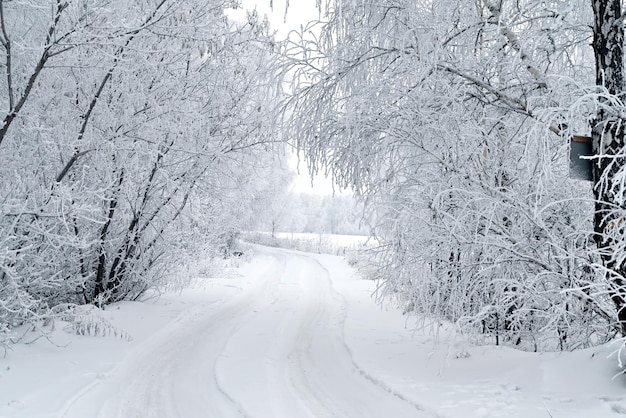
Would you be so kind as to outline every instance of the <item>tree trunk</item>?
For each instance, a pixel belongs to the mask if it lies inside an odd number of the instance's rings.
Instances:
[[[611,102],[601,96],[598,110],[592,129],[593,152],[598,158],[594,164],[593,175],[594,195],[596,200],[594,219],[594,237],[611,284],[610,296],[616,308],[618,322],[617,327],[622,335],[626,335],[626,294],[624,288],[626,273],[626,265],[619,255],[623,250],[623,237],[625,229],[623,194],[615,183],[615,176],[625,164],[624,157],[619,156],[624,148],[624,134],[622,123],[613,111]],[[607,93],[612,96],[622,95],[624,90],[623,57],[623,37],[624,33],[621,16],[621,0],[592,0],[594,16],[594,36],[593,45],[596,63],[596,84],[605,88]]]
[[[106,304],[109,301],[103,300],[105,301],[99,301],[100,296],[106,293],[108,286],[105,282],[105,270],[107,265],[106,242],[109,228],[113,219],[118,203],[121,187],[124,181],[124,172],[123,168],[120,172],[117,185],[113,192],[109,202],[109,209],[106,222],[105,222],[100,231],[100,235],[98,245],[98,262],[94,287],[93,300],[99,305],[102,303]]]

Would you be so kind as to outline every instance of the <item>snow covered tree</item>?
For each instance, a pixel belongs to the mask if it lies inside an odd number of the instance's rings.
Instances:
[[[220,216],[204,214],[203,228],[214,239],[228,224],[236,229],[241,214],[231,208],[255,183],[250,167],[263,167],[280,145],[275,131],[274,114],[280,92],[278,60],[268,25],[252,13],[247,22],[235,24],[226,19],[225,9],[238,6],[236,2],[217,0],[204,1],[152,0],[134,2],[89,0],[47,1],[47,5],[0,0],[0,49],[5,76],[0,80],[0,101],[3,123],[0,133],[0,291],[0,324],[15,325],[37,317],[58,303],[106,303],[139,297],[147,288],[164,283],[167,270],[180,254],[192,250],[184,238],[193,228],[201,202],[220,202]]]
[[[625,203],[624,176],[626,169],[623,117],[624,105],[621,97],[624,92],[624,31],[621,1],[617,0],[604,1],[592,0],[594,17],[593,34],[593,46],[596,64],[596,84],[600,89],[597,114],[593,122],[592,138],[593,154],[597,157],[593,168],[595,205],[594,228],[594,238],[598,246],[605,270],[598,273],[608,276],[610,284],[609,293],[616,309],[621,334],[626,336],[626,231],[624,227]]]
[[[290,44],[291,70],[295,72],[294,93],[287,107],[293,126],[290,135],[306,153],[310,167],[329,172],[342,187],[350,187],[379,213],[376,232],[384,243],[385,260],[381,273],[388,294],[398,296],[409,310],[471,327],[503,341],[532,349],[579,346],[599,342],[623,332],[622,254],[623,229],[619,220],[621,162],[614,157],[622,151],[619,117],[621,85],[621,54],[621,39],[618,7],[605,2],[569,1],[452,1],[418,2],[391,0],[372,3],[336,0],[327,10],[324,21],[304,31],[301,39]],[[601,156],[593,190],[568,177],[566,154],[569,136],[588,133],[593,129],[595,153]],[[594,52],[599,56],[597,70],[591,64]],[[595,31],[588,29],[596,16]],[[595,33],[594,49],[588,46]]]

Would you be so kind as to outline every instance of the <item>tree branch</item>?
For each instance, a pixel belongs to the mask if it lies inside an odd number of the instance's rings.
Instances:
[[[14,105],[14,96],[12,76],[12,62],[11,41],[7,33],[6,28],[4,13],[4,1],[0,0],[0,23],[2,38],[0,38],[0,44],[4,47],[5,51],[6,59],[6,74],[8,91],[9,107],[9,113],[13,111]]]

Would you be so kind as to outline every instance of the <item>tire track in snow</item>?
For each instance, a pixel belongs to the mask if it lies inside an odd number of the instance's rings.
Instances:
[[[264,293],[270,282],[259,276],[259,280],[238,294],[216,307],[201,305],[196,306],[182,313],[162,330],[139,346],[115,368],[69,401],[61,414],[62,418],[83,418],[87,416],[103,418],[127,417],[150,418],[154,417],[185,418],[214,416],[225,417],[249,417],[244,409],[223,390],[214,372],[216,362],[224,347],[239,325],[252,315],[259,304],[258,293]],[[280,270],[281,266],[270,265],[269,270]]]
[[[218,364],[218,373],[225,378],[225,390],[255,417],[405,417],[436,416],[369,375],[356,364],[344,337],[346,302],[332,287],[330,273],[320,262],[306,255],[286,250],[266,249],[267,253],[279,259],[286,264],[284,275],[278,282],[277,297],[274,306],[261,312],[233,337]],[[266,382],[259,393],[254,393],[254,384],[241,385],[245,372],[253,382]],[[255,340],[256,358],[246,349]],[[259,365],[269,357],[271,366],[270,370]],[[279,329],[278,334],[268,337],[268,329]]]
[[[261,249],[266,266],[253,282],[239,293],[216,306],[198,306],[187,311],[156,335],[139,346],[119,365],[69,402],[61,417],[68,418],[98,417],[103,418],[147,418],[244,417],[265,418],[384,417],[391,416],[395,418],[435,416],[369,374],[357,365],[345,340],[346,301],[332,286],[331,273],[317,260],[304,254],[274,249]]]
[[[281,275],[272,281],[272,302],[259,311],[232,336],[218,363],[216,370],[228,393],[242,404],[253,417],[319,417],[332,416],[307,387],[304,379],[293,379],[290,372],[293,368],[293,357],[291,353],[301,331],[310,327],[311,317],[314,312],[310,309],[305,291],[302,287],[298,272],[290,265],[291,256],[275,250],[263,249],[285,267]],[[258,295],[262,299],[268,299],[268,295]]]
[[[406,396],[392,388],[384,382],[370,374],[359,365],[354,358],[353,352],[346,340],[345,335],[345,331],[347,315],[347,302],[344,296],[333,287],[330,271],[318,260],[311,258],[326,272],[327,284],[328,288],[334,299],[339,299],[341,306],[340,314],[341,318],[341,339],[343,346],[350,358],[351,363],[363,378],[402,401],[412,405],[418,411],[422,413],[426,413],[435,418],[444,418],[442,415],[423,405],[415,402]]]
[[[315,329],[308,329],[311,341],[318,340],[317,347],[324,345],[333,347],[335,359],[327,366],[326,373],[331,369],[343,370],[343,375],[350,378],[342,387],[335,387],[335,391],[340,390],[332,395],[327,391],[328,402],[335,404],[336,410],[342,411],[331,416],[379,417],[386,416],[402,417],[429,416],[433,417],[437,415],[392,389],[383,382],[375,378],[362,369],[355,361],[351,350],[345,341],[345,323],[347,312],[347,304],[344,297],[333,288],[330,272],[322,263],[310,256],[300,255],[312,265],[312,270],[317,270],[316,281],[318,296],[323,306],[321,318]],[[310,347],[307,361],[314,366],[313,371],[320,369],[320,352]],[[318,372],[317,390],[324,391],[323,374]],[[352,400],[348,402],[336,398],[343,388],[343,397]],[[366,396],[357,396],[361,392],[369,394]],[[395,403],[389,399],[390,396],[396,399]],[[300,367],[312,367],[303,363]]]

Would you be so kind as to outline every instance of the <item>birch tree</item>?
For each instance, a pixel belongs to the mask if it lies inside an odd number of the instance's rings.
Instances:
[[[621,334],[626,336],[626,268],[625,263],[624,194],[624,133],[622,116],[624,107],[621,97],[624,91],[624,31],[622,21],[621,1],[599,1],[593,0],[592,4],[594,19],[593,29],[594,33],[593,44],[596,66],[596,84],[600,90],[598,101],[598,110],[593,123],[592,137],[593,151],[597,157],[593,172],[595,204],[594,223],[594,238],[599,249],[605,271],[600,273],[609,277],[610,285],[609,294],[615,306]]]

